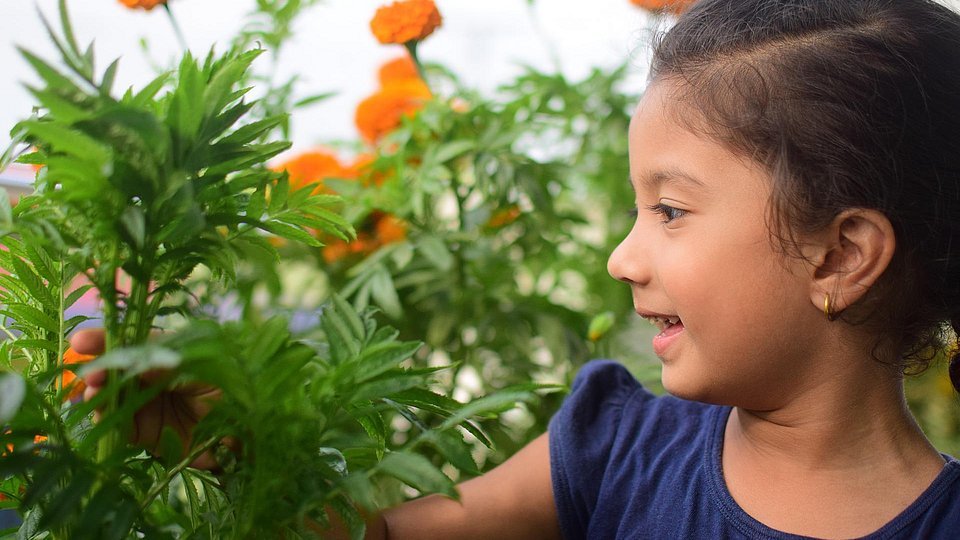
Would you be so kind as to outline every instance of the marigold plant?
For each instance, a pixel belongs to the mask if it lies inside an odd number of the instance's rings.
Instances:
[[[207,276],[204,286],[228,296],[242,288],[238,277],[252,260],[276,268],[280,258],[268,238],[272,235],[318,248],[317,234],[348,240],[354,233],[338,196],[291,188],[291,181],[352,173],[333,156],[316,153],[275,172],[266,164],[291,145],[269,137],[288,115],[255,116],[259,108],[245,96],[253,79],[248,68],[263,50],[210,54],[201,62],[187,51],[175,72],[163,73],[141,89],[113,90],[116,61],[101,72],[95,68],[92,48],[80,49],[61,0],[61,35],[48,28],[62,56],[62,67],[22,50],[43,83],[31,89],[38,102],[34,116],[14,126],[12,147],[0,157],[0,170],[11,160],[42,165],[33,192],[11,207],[3,189],[0,195],[0,331],[8,337],[0,346],[0,470],[0,510],[15,509],[22,521],[13,530],[4,524],[0,536],[80,540],[100,538],[301,538],[309,528],[326,527],[333,513],[347,524],[352,538],[364,537],[359,508],[371,510],[392,501],[379,496],[385,485],[457,497],[446,464],[468,476],[478,473],[465,434],[485,445],[493,444],[471,417],[492,414],[533,396],[526,389],[464,403],[432,391],[436,371],[409,368],[422,343],[398,340],[398,333],[376,322],[373,311],[355,308],[332,292],[306,329],[266,305],[222,318],[210,316],[194,276]],[[100,298],[105,353],[93,361],[66,348],[71,331],[90,317],[66,313],[92,286]],[[402,226],[381,215],[368,231],[381,244],[404,237]],[[89,401],[63,400],[80,392],[83,371],[102,370],[104,383]],[[420,435],[393,436],[400,418],[417,426]],[[198,461],[217,465],[218,475],[193,468]],[[218,398],[202,404],[196,402],[209,394]]]
[[[442,23],[442,18],[433,0],[401,0],[379,8],[370,23],[371,30],[381,44],[405,44],[409,42],[422,40],[434,32]]]

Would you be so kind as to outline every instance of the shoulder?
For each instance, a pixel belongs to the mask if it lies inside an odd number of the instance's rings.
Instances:
[[[921,497],[893,522],[880,532],[890,532],[892,536],[900,535],[921,538],[956,538],[956,531],[960,529],[960,461],[946,455],[947,462],[941,473]]]
[[[551,477],[558,517],[566,536],[573,538],[599,534],[599,527],[618,528],[618,520],[641,504],[635,498],[651,496],[664,485],[664,480],[699,468],[711,429],[702,429],[712,418],[713,407],[668,396],[656,396],[643,387],[623,365],[609,361],[593,361],[581,368],[572,385],[572,391],[550,423],[549,442]]]
[[[673,420],[681,420],[686,424],[707,410],[705,405],[668,396],[658,397],[642,386],[622,364],[607,360],[594,360],[583,366],[577,374],[572,384],[570,393],[550,424],[551,437],[557,444],[576,442],[565,439],[585,437],[591,442],[603,445],[612,443],[618,432],[625,432],[637,437],[650,430],[659,431],[662,424],[673,424]]]

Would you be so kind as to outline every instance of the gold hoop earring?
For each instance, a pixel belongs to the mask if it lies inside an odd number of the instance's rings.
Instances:
[[[830,304],[830,298],[829,294],[825,294],[825,296],[823,308],[823,312],[825,316],[828,321],[832,321],[835,319],[835,315],[832,312]]]

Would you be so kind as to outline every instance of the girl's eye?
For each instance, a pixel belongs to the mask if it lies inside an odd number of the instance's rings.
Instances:
[[[680,218],[686,214],[685,210],[680,209],[661,203],[648,206],[647,208],[656,214],[658,214],[662,217],[661,221],[665,224]]]

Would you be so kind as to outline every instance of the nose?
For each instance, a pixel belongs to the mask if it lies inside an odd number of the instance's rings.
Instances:
[[[636,225],[613,251],[609,257],[607,266],[608,272],[614,279],[628,283],[643,286],[649,284],[652,275],[649,254],[642,239],[642,235]]]

